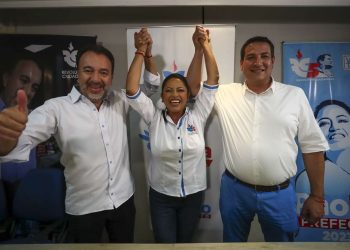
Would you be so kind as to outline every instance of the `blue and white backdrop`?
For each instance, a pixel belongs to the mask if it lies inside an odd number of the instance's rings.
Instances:
[[[287,43],[283,43],[284,82],[290,84],[301,87],[305,92],[314,111],[316,119],[331,147],[325,154],[325,215],[316,225],[311,225],[299,217],[300,230],[297,239],[299,241],[350,241],[350,107],[350,43]],[[300,215],[301,208],[310,191],[308,179],[300,155],[298,155],[298,173],[295,179],[295,186],[297,194],[297,211]]]

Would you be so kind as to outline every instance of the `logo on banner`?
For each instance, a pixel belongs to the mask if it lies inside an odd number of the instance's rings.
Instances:
[[[206,166],[209,167],[210,167],[211,164],[213,160],[212,157],[212,151],[210,147],[206,146],[205,148],[206,158]]]
[[[68,50],[62,50],[62,53],[64,57],[64,61],[70,66],[74,68],[76,67],[76,58],[78,50],[75,50],[72,44],[72,42],[70,42],[68,48]]]
[[[346,70],[350,70],[350,55],[343,55],[343,69]]]
[[[147,143],[147,149],[150,150],[151,150],[150,139],[149,134],[150,133],[146,130],[145,129],[143,134],[139,134],[139,137],[144,141]]]
[[[172,68],[173,67],[172,71],[168,71],[164,70],[163,73],[164,78],[165,78],[171,74],[175,73],[179,74],[183,76],[185,75],[185,70],[179,70],[178,72],[178,68],[175,62],[175,59],[173,62]]]
[[[328,53],[321,54],[317,57],[316,61],[312,61],[311,58],[304,58],[302,52],[298,50],[295,58],[288,58],[291,64],[291,68],[294,73],[298,76],[303,78],[324,79],[328,80],[334,76],[332,70],[334,65],[332,55]]]
[[[212,210],[210,205],[206,204],[202,204],[201,209],[200,218],[207,219],[211,219],[211,215],[212,217],[211,212]]]
[[[72,42],[70,42],[67,50],[62,50],[62,51],[64,62],[66,62],[70,67],[75,68],[76,68],[76,57],[78,52],[79,51],[73,48]],[[74,78],[72,79],[77,79],[77,70],[75,69],[71,69],[73,70],[62,70],[62,78],[69,79]]]

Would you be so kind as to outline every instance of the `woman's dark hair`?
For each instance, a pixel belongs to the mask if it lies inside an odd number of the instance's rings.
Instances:
[[[350,116],[350,109],[348,105],[341,101],[335,100],[328,100],[330,99],[322,101],[319,105],[316,106],[314,113],[315,118],[317,118],[318,113],[325,107],[329,105],[336,105],[343,108]],[[331,161],[327,156],[326,152],[324,152],[324,158],[325,160],[329,160]]]
[[[273,56],[274,58],[274,46],[272,42],[266,37],[260,36],[256,36],[247,40],[243,45],[240,52],[241,60],[243,60],[245,55],[245,50],[248,45],[255,42],[261,42],[268,43],[270,48],[272,58]]]
[[[326,101],[322,101],[315,109],[314,114],[315,118],[317,118],[317,116],[321,109],[329,105],[336,105],[341,107],[345,110],[346,110],[349,115],[350,115],[350,107],[348,105],[341,101],[335,100],[324,100]]]
[[[173,73],[169,75],[168,75],[164,80],[162,84],[162,93],[163,91],[165,87],[165,86],[170,79],[178,79],[183,82],[186,88],[189,93],[190,94],[191,94],[188,82],[186,78],[182,75],[177,73]]]
[[[173,73],[169,75],[163,80],[162,87],[162,94],[167,82],[171,79],[178,79],[184,83],[185,87],[187,90],[189,94],[190,97],[191,93],[187,79],[182,75],[177,73]],[[166,117],[166,113],[165,110],[162,110],[162,115],[165,122],[166,124],[167,122]]]
[[[115,62],[113,54],[106,48],[103,46],[99,44],[90,44],[84,47],[80,50],[78,52],[76,59],[77,64],[77,68],[79,68],[79,66],[80,60],[83,54],[90,51],[95,53],[104,55],[110,60],[112,68],[112,75],[114,71],[114,64]]]

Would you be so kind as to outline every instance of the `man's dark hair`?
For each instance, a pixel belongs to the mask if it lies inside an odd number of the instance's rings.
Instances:
[[[0,83],[1,81],[0,88],[0,93],[2,92],[4,87],[2,81],[2,76],[5,74],[11,74],[15,69],[19,62],[24,61],[31,61],[35,63],[41,71],[42,75],[44,70],[44,69],[42,64],[37,56],[31,52],[24,50],[22,51],[17,51],[12,53],[8,53],[3,55],[1,55],[3,62],[1,63],[0,70]]]
[[[318,114],[321,110],[321,109],[329,105],[336,105],[341,107],[345,110],[346,110],[349,115],[350,115],[350,107],[348,105],[341,101],[335,100],[324,100],[315,108],[314,115],[316,119]]]
[[[274,46],[272,42],[266,37],[260,36],[256,36],[247,40],[243,45],[240,52],[241,60],[243,60],[245,55],[245,50],[248,45],[255,42],[261,42],[268,43],[270,47],[271,55],[273,58],[274,56]]]
[[[326,56],[332,57],[331,56],[330,54],[323,54],[319,56],[318,55],[317,62],[324,61]]]
[[[95,53],[104,55],[110,60],[112,67],[112,75],[114,71],[114,64],[115,62],[113,54],[106,48],[103,46],[99,44],[90,44],[84,47],[80,50],[78,52],[76,59],[77,64],[77,68],[79,68],[79,66],[80,60],[83,54],[90,51]]]

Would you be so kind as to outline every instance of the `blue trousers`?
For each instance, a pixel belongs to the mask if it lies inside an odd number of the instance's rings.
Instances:
[[[151,217],[155,240],[158,243],[189,243],[192,239],[200,217],[200,210],[203,198],[203,191],[183,197],[173,197],[158,192],[151,188],[150,187],[149,194]]]
[[[269,192],[259,192],[238,182],[234,177],[229,176],[224,173],[221,180],[220,197],[220,210],[224,228],[223,237],[223,242],[246,242],[250,231],[252,221],[257,213],[258,219],[266,242],[282,242],[293,241],[298,229],[298,223],[296,211],[296,199],[294,190],[291,184],[285,189]]]

